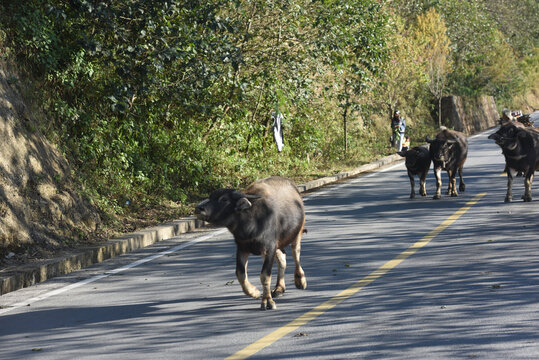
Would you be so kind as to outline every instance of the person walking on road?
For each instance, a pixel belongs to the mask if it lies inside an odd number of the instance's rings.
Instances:
[[[396,110],[393,114],[391,121],[392,137],[392,143],[398,151],[401,151],[403,143],[406,126],[405,119],[400,115],[400,111]]]

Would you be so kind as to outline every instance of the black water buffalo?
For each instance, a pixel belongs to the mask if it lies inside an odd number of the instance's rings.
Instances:
[[[522,126],[513,122],[506,122],[494,133],[487,138],[494,140],[502,148],[502,152],[505,158],[507,175],[507,190],[505,202],[512,202],[512,186],[513,180],[517,173],[522,173],[524,177],[525,192],[522,198],[526,202],[532,201],[531,187],[535,170],[539,170],[539,134],[536,130]]]
[[[264,259],[260,277],[263,289],[261,309],[276,309],[272,295],[276,297],[282,295],[285,291],[284,277],[286,265],[286,257],[284,249],[291,244],[292,254],[295,264],[295,286],[300,289],[305,289],[307,285],[305,274],[300,264],[301,239],[304,230],[305,216],[303,201],[294,183],[287,179],[279,177],[271,177],[254,182],[242,193],[232,189],[222,189],[214,191],[210,197],[196,206],[195,214],[198,218],[209,222],[215,225],[227,227],[234,237],[237,246],[236,263],[236,275],[245,294],[257,299],[261,296],[260,291],[248,281],[247,266],[249,254],[261,255]],[[274,259],[277,259],[278,267],[277,283],[272,293],[270,290],[271,282],[271,275]]]
[[[466,136],[462,133],[457,131],[444,129],[436,135],[435,139],[431,140],[427,136],[426,140],[430,145],[430,155],[433,162],[434,173],[436,180],[436,193],[433,198],[436,199],[441,199],[441,188],[442,184],[441,177],[441,171],[446,169],[449,179],[449,184],[447,194],[454,196],[458,196],[456,188],[456,178],[457,170],[460,178],[459,189],[462,193],[466,190],[462,175],[463,165],[467,158],[468,148],[468,144]]]
[[[410,181],[411,189],[410,198],[415,198],[415,185],[414,176],[418,176],[420,180],[420,185],[419,194],[422,196],[427,196],[425,187],[426,177],[431,163],[431,159],[429,151],[426,147],[418,146],[405,151],[398,152],[399,156],[405,157],[405,163]]]

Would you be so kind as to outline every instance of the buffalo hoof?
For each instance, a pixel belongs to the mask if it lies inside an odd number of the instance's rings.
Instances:
[[[512,197],[510,197],[506,196],[504,200],[504,202],[508,203],[512,201]]]
[[[428,195],[427,194],[426,191],[422,191],[421,193],[420,191],[420,195],[424,197]]]
[[[524,201],[525,202],[530,202],[532,201],[532,197],[529,195],[526,196],[525,194],[522,198]]]
[[[285,292],[285,288],[280,286],[277,286],[272,292],[272,297],[274,298],[278,297],[283,296]]]
[[[415,193],[411,193],[410,195],[410,199],[416,198],[415,197]]]
[[[459,189],[459,191],[464,192],[466,188],[465,184],[460,184]]]
[[[270,298],[268,299],[266,299],[262,300],[261,306],[261,310],[273,310],[277,309],[275,302]]]
[[[243,289],[245,294],[253,298],[257,299],[261,297],[261,292],[256,287],[251,285],[250,287],[246,288]]]
[[[433,198],[434,200],[441,199],[441,195],[437,194],[433,196]]]
[[[451,193],[451,197],[458,197],[458,194],[456,193]]]
[[[307,288],[307,284],[306,277],[304,276],[300,276],[302,277],[295,276],[295,284],[296,288],[301,289],[303,290]]]

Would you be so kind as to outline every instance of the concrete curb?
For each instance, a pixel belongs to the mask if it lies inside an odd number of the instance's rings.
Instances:
[[[304,192],[308,191],[345,179],[360,175],[360,174],[373,171],[381,167],[395,162],[399,160],[404,160],[404,158],[397,154],[387,156],[372,163],[366,164],[354,169],[334,175],[310,181],[304,184],[297,185],[299,191]]]
[[[194,217],[187,217],[168,223],[145,229],[110,240],[104,244],[82,249],[78,254],[55,258],[38,263],[26,265],[17,269],[15,275],[5,276],[0,276],[0,295],[39,283],[51,278],[67,274],[137,249],[145,247],[160,241],[165,240],[207,225],[205,222],[198,220]],[[397,154],[394,154],[351,170],[298,185],[298,191],[303,192],[316,189],[329,184],[375,170],[381,167],[404,159]]]

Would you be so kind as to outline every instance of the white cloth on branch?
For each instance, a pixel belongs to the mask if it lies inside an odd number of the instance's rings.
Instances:
[[[277,111],[272,113],[272,117],[274,121],[273,126],[273,134],[274,140],[277,146],[278,152],[282,151],[284,145],[283,138],[282,126],[282,122],[284,118],[282,114]]]

